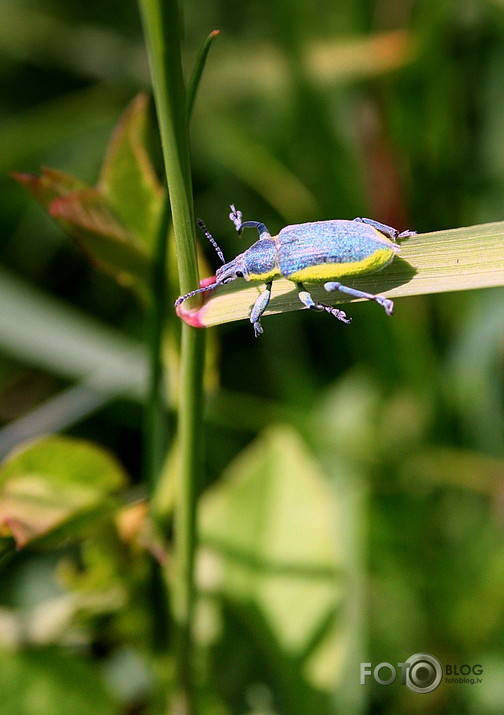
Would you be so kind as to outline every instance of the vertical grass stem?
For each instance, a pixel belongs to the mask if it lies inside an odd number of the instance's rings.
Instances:
[[[148,52],[155,100],[160,130],[176,246],[181,292],[187,292],[197,284],[198,278],[195,246],[186,97],[181,62],[179,9],[176,0],[139,0]],[[194,581],[193,574],[196,524],[195,513],[200,463],[202,404],[202,383],[204,356],[204,333],[184,324],[182,328],[181,371],[178,432],[180,465],[177,489],[173,609],[177,630],[177,646],[176,657],[178,688],[177,712],[188,713],[193,712],[193,694],[191,668],[191,627],[194,605]]]

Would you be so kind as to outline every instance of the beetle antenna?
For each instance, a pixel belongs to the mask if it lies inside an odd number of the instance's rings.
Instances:
[[[222,251],[213,237],[210,233],[205,225],[202,220],[198,218],[197,223],[200,228],[204,234],[206,238],[207,238],[214,248],[219,258],[224,265],[226,262]]]
[[[208,291],[213,290],[223,284],[222,280],[208,285],[192,291],[180,297],[175,301],[174,306],[177,307],[183,302],[188,299],[198,294]]]

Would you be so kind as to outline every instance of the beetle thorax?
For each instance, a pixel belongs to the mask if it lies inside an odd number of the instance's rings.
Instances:
[[[257,280],[264,281],[269,281],[275,276],[279,274],[277,255],[277,242],[275,237],[267,237],[257,241],[246,251],[242,255],[244,263],[246,279],[253,281]]]

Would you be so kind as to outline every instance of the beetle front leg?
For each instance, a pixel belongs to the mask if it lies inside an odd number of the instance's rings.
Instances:
[[[254,304],[250,316],[250,321],[253,325],[255,337],[259,337],[263,333],[263,329],[260,320],[270,300],[272,287],[272,282],[266,283],[266,289],[259,295]]]
[[[356,222],[360,222],[371,226],[376,229],[389,238],[393,240],[400,238],[405,238],[410,236],[417,235],[417,232],[408,230],[401,232],[394,228],[390,226],[374,220],[367,218],[356,217],[358,218],[352,219]]]
[[[353,297],[361,298],[371,300],[377,303],[383,307],[388,315],[392,315],[394,308],[394,302],[384,296],[372,294],[345,286],[338,282],[326,282],[324,285],[325,290],[329,292],[338,291]]]
[[[350,325],[352,319],[347,317],[345,312],[332,306],[316,302],[311,295],[305,288],[302,283],[297,283],[298,291],[298,296],[301,302],[308,308],[312,310],[320,311],[324,310],[340,321]]]

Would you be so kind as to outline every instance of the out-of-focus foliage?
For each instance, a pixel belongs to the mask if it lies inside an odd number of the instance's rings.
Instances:
[[[97,268],[114,276],[120,284],[133,288],[140,297],[147,298],[151,252],[164,198],[164,192],[156,175],[146,148],[149,134],[147,100],[146,95],[139,95],[125,113],[110,142],[97,187],[90,187],[68,174],[52,169],[44,169],[41,176],[19,173],[13,175],[37,200],[64,230],[73,237],[77,245]]]
[[[196,626],[201,713],[412,712],[495,714],[503,711],[503,654],[502,459],[504,444],[502,289],[399,299],[392,319],[371,305],[353,304],[351,328],[324,316],[297,312],[264,319],[265,335],[257,342],[245,322],[220,327],[220,387],[208,395],[204,498],[200,510],[203,542],[197,570],[201,596]],[[196,209],[230,258],[243,249],[228,221],[228,205],[234,201],[248,219],[262,220],[274,231],[291,222],[362,215],[423,232],[501,220],[504,185],[503,4],[493,0],[390,2],[385,1],[212,3],[194,0],[184,3],[187,69],[211,29],[221,30],[205,71],[191,122]],[[149,83],[135,3],[0,0],[3,99],[0,129],[0,261],[0,418],[9,431],[0,433],[9,446],[30,432],[64,429],[72,438],[91,440],[114,453],[125,466],[132,488],[140,482],[139,376],[144,368],[135,350],[143,335],[143,313],[132,295],[89,264],[7,175],[11,171],[39,174],[41,165],[55,167],[102,191],[121,221],[136,221],[139,237],[149,234],[160,206],[145,203],[159,188],[155,176],[145,193],[124,152],[123,175],[100,172],[110,133],[130,100]],[[170,684],[171,661],[153,658],[161,613],[151,560],[170,564],[145,520],[145,505],[129,492],[126,505],[111,494],[125,479],[113,459],[84,442],[93,453],[87,496],[98,483],[108,508],[75,513],[74,493],[53,463],[53,477],[29,515],[51,507],[61,538],[14,551],[12,521],[2,521],[0,614],[1,714],[52,712],[97,712],[160,712],[161,692]],[[358,684],[360,661],[397,663],[424,650],[448,664],[482,664],[482,685],[442,683],[434,693],[419,696],[401,685]],[[54,443],[49,439],[46,454],[35,454],[27,472],[21,455],[4,464],[20,468],[9,483],[44,482]],[[66,521],[79,518],[78,540],[67,540]],[[139,187],[124,200],[123,185]]]

